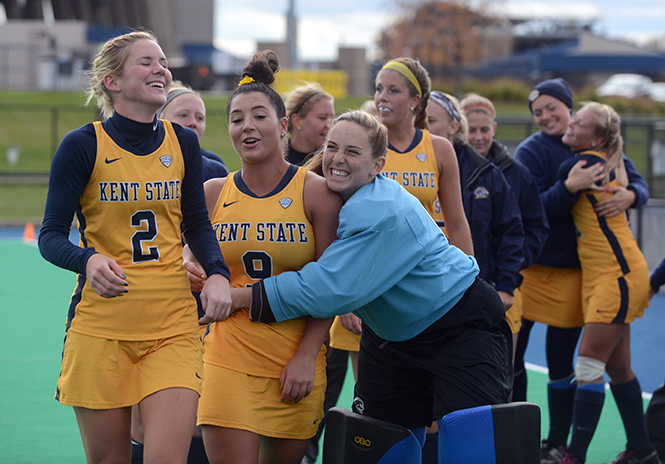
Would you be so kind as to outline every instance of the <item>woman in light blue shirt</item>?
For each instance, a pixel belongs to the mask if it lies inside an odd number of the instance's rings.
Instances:
[[[339,215],[338,240],[332,243],[319,259],[296,272],[287,272],[260,282],[249,289],[232,289],[234,307],[249,307],[252,320],[269,323],[310,314],[315,317],[326,317],[353,312],[363,320],[358,376],[353,407],[355,412],[407,427],[423,442],[426,426],[453,410],[507,402],[512,385],[511,336],[500,298],[491,286],[478,277],[478,267],[474,259],[450,244],[418,200],[396,182],[381,175],[387,147],[386,129],[376,118],[360,111],[350,111],[333,121],[323,152],[323,171],[330,189],[339,193],[345,203]]]

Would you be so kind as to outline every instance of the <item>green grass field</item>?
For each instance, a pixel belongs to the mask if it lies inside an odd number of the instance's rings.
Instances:
[[[0,91],[0,177],[20,173],[48,173],[53,154],[62,137],[68,132],[95,119],[98,115],[94,107],[84,107],[85,95],[73,92],[34,92]],[[45,185],[26,185],[4,184],[0,181],[0,222],[15,224],[28,221],[39,223],[43,215],[46,192]],[[228,133],[226,114],[226,96],[217,94],[204,94],[207,110],[207,127],[202,142],[203,147],[220,155],[231,171],[240,169],[240,161],[232,146]],[[635,163],[638,170],[643,173],[647,171],[649,151],[646,128],[631,128],[623,134],[628,139],[626,152]],[[528,135],[527,127],[519,125],[499,125],[497,139],[516,144]],[[530,116],[526,104],[507,101],[495,102],[497,114],[504,116]],[[335,105],[338,113],[359,107],[366,99],[361,97],[337,99]],[[5,155],[10,147],[19,147],[19,159],[15,165],[10,165]],[[534,124],[530,131],[537,130]]]

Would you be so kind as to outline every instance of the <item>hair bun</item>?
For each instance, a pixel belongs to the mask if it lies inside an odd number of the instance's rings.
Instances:
[[[243,77],[248,76],[253,78],[256,82],[270,85],[276,80],[274,75],[280,68],[278,56],[273,50],[265,50],[255,54],[251,61],[244,67],[242,74]]]

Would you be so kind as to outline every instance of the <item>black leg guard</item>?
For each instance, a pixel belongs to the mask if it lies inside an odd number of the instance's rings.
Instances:
[[[345,409],[335,407],[328,410],[327,423],[324,435],[323,456],[323,464],[377,464],[421,464],[421,444],[416,437],[405,427],[354,413]]]

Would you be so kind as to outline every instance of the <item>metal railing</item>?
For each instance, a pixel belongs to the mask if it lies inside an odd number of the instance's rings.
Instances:
[[[51,159],[62,137],[68,132],[98,117],[97,111],[94,107],[86,108],[81,106],[69,105],[9,104],[0,102],[0,121],[6,121],[0,125],[0,156],[4,156],[8,149],[19,145],[22,156],[38,158],[43,166],[40,170],[33,165],[26,169],[0,162],[0,183],[24,183],[43,182],[47,174]],[[623,117],[622,122],[622,134],[624,138],[624,151],[633,161],[646,180],[650,188],[652,198],[665,198],[665,118],[651,118]],[[497,121],[499,127],[497,137],[502,143],[506,144],[512,154],[520,142],[538,129],[530,116],[498,116]]]

